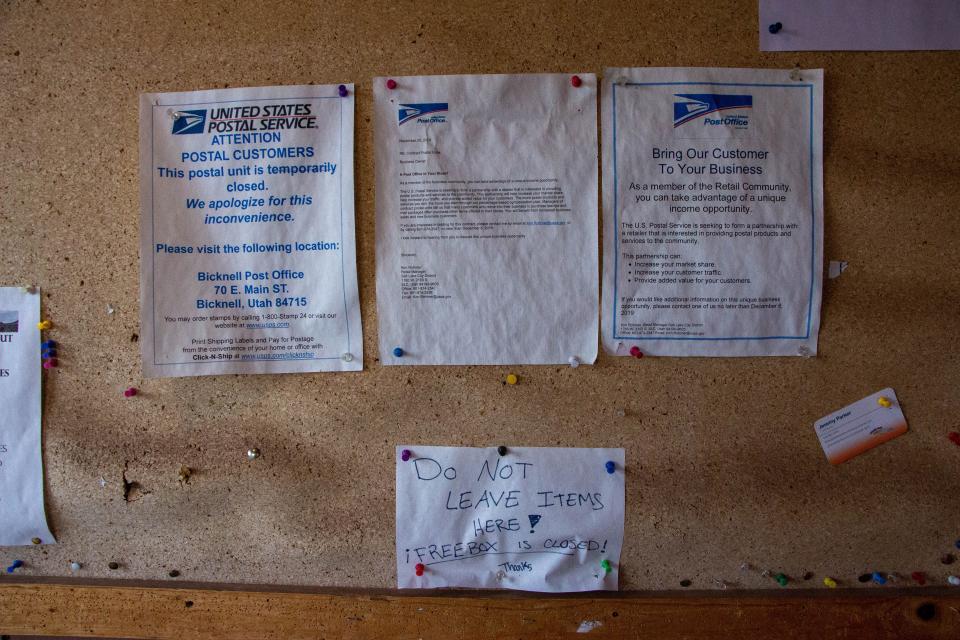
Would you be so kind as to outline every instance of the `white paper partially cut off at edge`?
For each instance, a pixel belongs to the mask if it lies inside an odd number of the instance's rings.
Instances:
[[[496,448],[477,448],[403,445],[396,448],[396,531],[398,588],[444,588],[453,587],[511,589],[544,592],[569,592],[618,589],[619,560],[623,541],[625,452],[619,448],[550,448],[512,447],[501,457]],[[403,461],[404,449],[410,452],[409,460]],[[422,565],[422,575],[417,576],[417,565]]]
[[[39,288],[27,293],[16,287],[1,287],[0,292],[0,546],[32,544],[35,538],[44,544],[56,542],[47,525],[44,509],[43,476],[41,449],[41,384],[40,331],[37,326],[40,316],[40,297]]]

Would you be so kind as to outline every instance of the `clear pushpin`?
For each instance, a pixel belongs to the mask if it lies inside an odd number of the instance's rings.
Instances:
[[[113,315],[115,311],[114,307],[110,304],[108,304],[106,308],[106,311],[108,315]]]
[[[621,418],[625,417],[626,413],[625,409],[623,408],[616,408],[614,412],[615,416],[619,418]]]
[[[828,273],[827,277],[830,279],[835,279],[841,275],[845,271],[849,264],[845,261],[830,261],[828,264]]]
[[[350,352],[346,352],[341,355],[341,360],[348,363],[353,361],[353,356]]]
[[[806,345],[801,345],[797,350],[797,354],[802,357],[807,358],[812,357],[812,352]]]
[[[719,579],[714,579],[713,583],[717,588],[722,589],[724,590],[728,588],[728,584],[725,580]]]
[[[573,368],[577,368],[580,364],[580,359],[575,356],[571,356],[568,361],[570,367]]]
[[[742,573],[748,573],[753,571],[754,567],[748,562],[742,562],[739,568]]]
[[[27,285],[20,288],[23,293],[32,294],[36,293],[37,288],[33,285]]]
[[[495,575],[495,577],[498,582],[502,582],[506,575],[504,571],[503,570],[499,570]]]
[[[790,73],[790,79],[794,81],[802,81],[802,77],[799,68],[793,68]]]

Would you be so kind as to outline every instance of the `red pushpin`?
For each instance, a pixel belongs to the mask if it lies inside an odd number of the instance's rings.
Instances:
[[[43,368],[46,369],[54,368],[58,366],[58,362],[56,358],[50,358],[43,362]]]
[[[911,573],[911,578],[921,586],[925,585],[926,580],[925,573],[917,571]]]
[[[415,572],[417,576],[421,576],[423,575],[425,570],[425,566],[421,563],[417,563],[415,566]]]
[[[135,387],[131,387],[125,390],[123,395],[127,398],[133,397],[137,395],[138,391]]]
[[[393,79],[388,79],[386,83],[387,88],[391,90],[395,90],[397,86],[397,82]]]
[[[571,78],[571,83],[573,87],[579,87],[583,84],[581,78],[577,75],[573,75]]]
[[[950,441],[959,446],[960,446],[960,433],[956,432],[949,432],[948,437]]]
[[[631,347],[629,352],[631,356],[639,359],[643,357],[643,353],[638,346]]]

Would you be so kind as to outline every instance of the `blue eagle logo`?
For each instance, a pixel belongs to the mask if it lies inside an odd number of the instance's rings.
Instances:
[[[399,124],[401,125],[412,120],[428,116],[432,116],[423,122],[445,122],[445,116],[430,115],[448,111],[448,103],[420,103],[418,104],[403,104],[399,105]]]
[[[204,133],[204,125],[205,125],[207,110],[192,110],[190,111],[178,111],[174,120],[172,130],[172,134],[177,135]]]
[[[675,94],[675,97],[680,99],[674,103],[674,128],[706,115],[724,110],[735,109],[752,108],[753,99],[751,95],[698,94],[697,94]]]

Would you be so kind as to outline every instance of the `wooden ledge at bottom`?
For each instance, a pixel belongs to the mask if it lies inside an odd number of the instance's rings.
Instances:
[[[305,589],[202,585],[127,586],[123,583],[9,582],[0,580],[0,634],[88,637],[197,639],[216,638],[285,639],[314,638],[518,638],[593,637],[746,639],[753,638],[960,638],[960,589],[858,590],[754,592],[612,593],[553,596],[491,592],[322,591]]]

